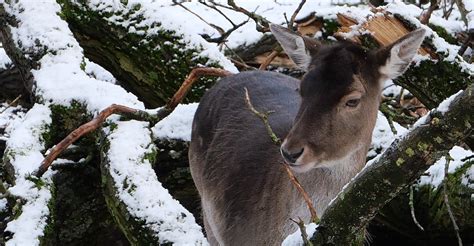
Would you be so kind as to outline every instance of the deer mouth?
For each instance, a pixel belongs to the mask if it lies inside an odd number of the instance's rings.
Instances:
[[[316,166],[316,162],[303,163],[299,163],[298,162],[294,163],[287,163],[293,171],[297,172],[298,173],[303,173],[308,171],[312,169]]]

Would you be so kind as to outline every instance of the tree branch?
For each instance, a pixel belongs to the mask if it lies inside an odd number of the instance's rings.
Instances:
[[[170,114],[183,99],[195,81],[202,76],[215,76],[222,77],[230,75],[230,72],[222,69],[202,67],[200,68],[196,68],[192,70],[173,97],[169,100],[165,107],[160,108],[157,113],[153,115],[145,111],[131,108],[121,105],[114,104],[101,111],[98,116],[76,129],[54,147],[42,162],[40,166],[34,175],[39,178],[44,174],[52,163],[58,156],[63,151],[69,146],[81,137],[99,128],[108,117],[113,114],[118,114],[130,119],[134,119],[151,122],[151,124],[155,124]]]
[[[302,8],[303,6],[306,2],[306,0],[302,0],[292,15],[289,22],[288,23],[288,28],[292,30],[293,30],[293,25],[296,18],[296,17]]]
[[[371,165],[362,170],[347,186],[329,206],[321,219],[319,228],[311,240],[316,245],[348,245],[355,240],[357,233],[361,231],[383,206],[411,184],[439,158],[448,150],[472,133],[472,118],[474,114],[474,85],[471,85],[453,100],[447,112],[432,111],[426,118],[425,122],[414,129],[403,138],[393,143],[382,156]]]
[[[284,167],[290,180],[298,191],[303,197],[307,205],[311,215],[312,222],[316,222],[319,221],[317,214],[312,201],[307,193],[304,189],[299,181],[286,163],[282,162],[282,164]],[[251,112],[261,119],[265,126],[268,134],[271,138],[272,141],[275,145],[280,146],[282,142],[276,135],[270,125],[268,120],[268,116],[271,112],[262,113],[255,109],[250,100],[249,94],[247,89],[248,88],[244,87],[245,93],[245,97],[244,99],[247,106]]]

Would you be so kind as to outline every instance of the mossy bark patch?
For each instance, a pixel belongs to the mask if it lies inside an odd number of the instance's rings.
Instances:
[[[94,62],[102,66],[113,74],[124,88],[138,96],[148,107],[156,108],[165,104],[177,90],[191,69],[201,64],[209,66],[220,67],[216,62],[211,62],[209,58],[201,55],[202,47],[193,47],[174,31],[161,28],[161,23],[153,23],[148,26],[141,23],[145,18],[136,12],[142,7],[138,5],[124,13],[115,13],[90,9],[86,3],[76,3],[66,0],[58,0],[62,7],[62,16],[68,23],[76,38],[83,48],[86,56]],[[201,78],[197,86],[192,89],[185,102],[197,102],[204,92],[208,88],[215,82],[216,78]],[[147,34],[149,28],[160,28],[157,34]],[[108,21],[111,16],[116,17],[116,22]]]

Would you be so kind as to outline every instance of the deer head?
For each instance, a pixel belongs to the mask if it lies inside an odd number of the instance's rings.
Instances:
[[[402,74],[409,66],[424,38],[425,30],[418,29],[404,36],[389,46],[373,51],[367,51],[359,45],[350,41],[340,42],[333,45],[323,46],[315,40],[299,35],[277,25],[271,25],[270,29],[284,50],[298,67],[306,71],[300,86],[301,104],[292,128],[281,146],[281,153],[285,161],[297,172],[304,172],[314,168],[331,167],[358,152],[366,154],[369,147],[378,109],[382,82],[388,79],[394,79]]]

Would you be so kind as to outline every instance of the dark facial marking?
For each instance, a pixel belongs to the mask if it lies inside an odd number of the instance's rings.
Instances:
[[[366,61],[368,56],[365,50],[355,44],[348,42],[343,42],[335,45],[321,48],[321,49],[312,61],[308,72],[303,79],[301,83],[301,93],[303,100],[307,99],[311,100],[318,99],[318,105],[328,109],[335,105],[349,90],[353,80],[353,76],[359,74],[363,65],[360,61]]]

